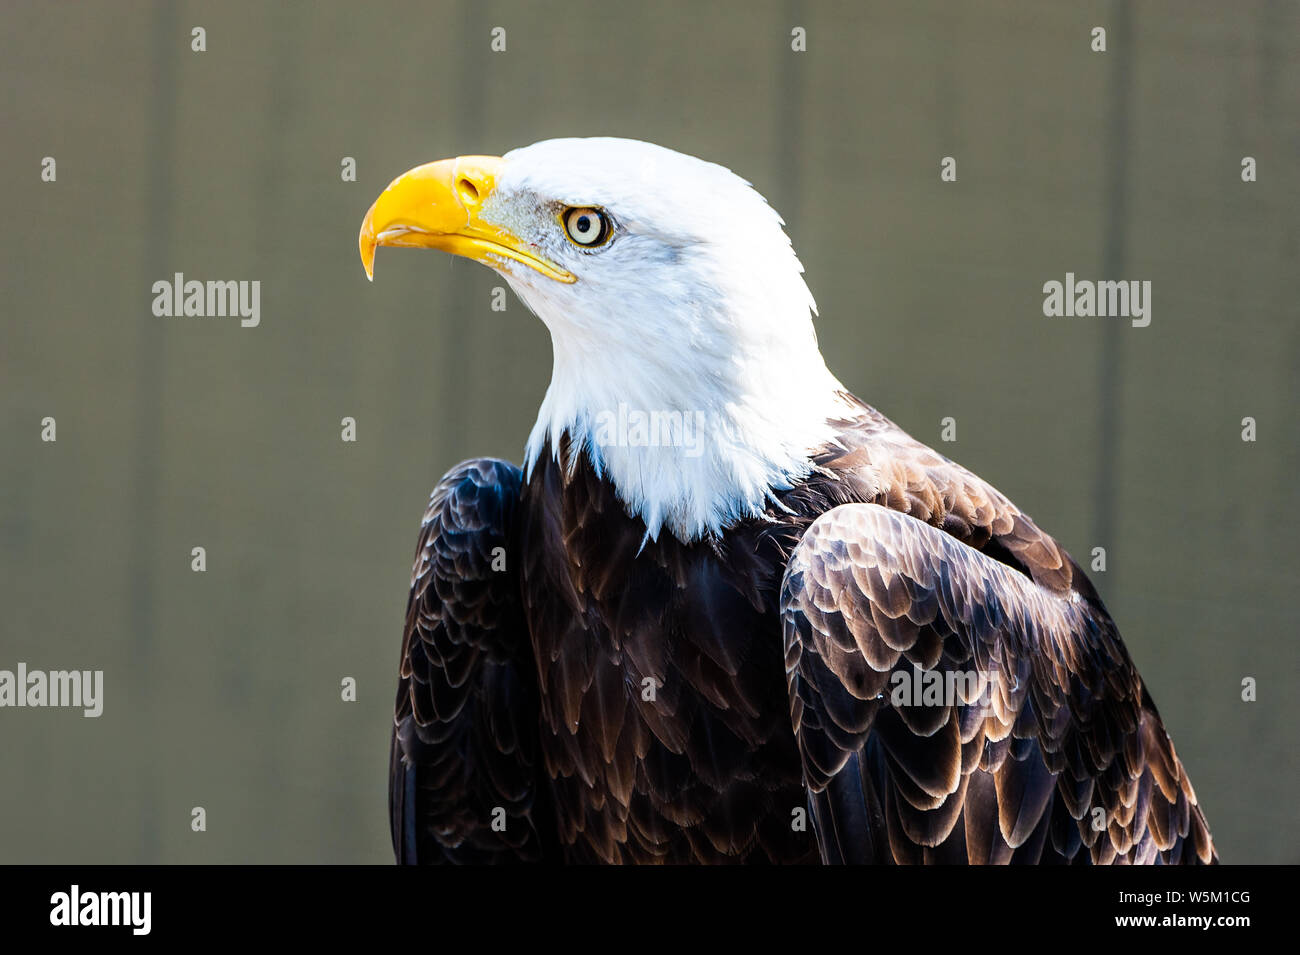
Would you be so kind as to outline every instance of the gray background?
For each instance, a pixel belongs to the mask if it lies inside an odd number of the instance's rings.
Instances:
[[[403,607],[418,520],[437,476],[462,457],[488,453],[517,459],[549,377],[549,338],[518,302],[491,312],[492,272],[440,254],[384,251],[373,287],[358,263],[355,234],[366,208],[392,176],[420,162],[465,153],[495,153],[556,135],[613,134],[645,139],[724,163],[749,178],[785,217],[821,309],[818,331],[831,368],[852,388],[927,443],[939,443],[939,419],[956,416],[959,442],[940,448],[997,485],[1086,563],[1094,545],[1108,548],[1108,572],[1094,575],[1189,767],[1224,861],[1300,861],[1296,822],[1296,423],[1300,282],[1300,9],[1295,2],[566,4],[468,1],[456,3],[5,4],[0,19],[3,338],[0,342],[0,668],[103,668],[107,701],[98,721],[67,710],[0,709],[0,862],[387,861],[386,746]],[[1077,276],[1153,281],[1152,325],[1042,316],[1043,282]],[[153,317],[151,284],[179,271],[194,279],[260,279],[262,323]],[[1109,28],[1109,53],[1089,51],[1094,25]],[[1241,156],[1258,158],[1259,182],[1240,182]],[[1242,677],[1260,679],[1259,702],[1240,702]],[[959,182],[940,183],[939,161],[956,156]],[[807,27],[808,52],[790,52],[791,26]],[[339,440],[343,415],[359,420],[357,444]],[[45,415],[58,418],[58,443],[38,440]],[[508,52],[489,51],[491,27],[507,28]],[[359,702],[340,702],[342,677],[358,679]],[[207,28],[207,53],[190,52],[192,26]],[[193,546],[207,547],[208,572],[190,572]],[[340,181],[341,157],[357,158],[358,182]],[[207,808],[208,832],[191,832],[191,807]],[[58,159],[58,182],[39,181],[45,155]],[[1244,415],[1259,420],[1256,444],[1239,438]]]

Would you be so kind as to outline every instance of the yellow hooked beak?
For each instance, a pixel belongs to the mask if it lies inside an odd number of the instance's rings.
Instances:
[[[361,226],[359,238],[360,256],[368,278],[373,279],[374,256],[377,246],[433,248],[470,258],[490,266],[500,264],[503,259],[518,261],[555,280],[566,283],[576,282],[576,276],[539,255],[535,247],[503,228],[483,222],[478,215],[495,188],[505,161],[498,157],[467,156],[420,165],[394,179],[369,209]]]

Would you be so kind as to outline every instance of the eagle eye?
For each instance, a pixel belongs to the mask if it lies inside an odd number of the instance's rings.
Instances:
[[[609,217],[602,210],[591,207],[575,207],[565,210],[561,217],[566,235],[574,244],[584,248],[592,248],[605,244],[611,238],[613,230]]]

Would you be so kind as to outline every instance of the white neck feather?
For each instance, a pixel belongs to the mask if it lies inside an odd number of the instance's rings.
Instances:
[[[828,371],[816,346],[807,300],[783,316],[750,314],[740,322],[725,309],[695,309],[690,334],[682,334],[682,312],[640,311],[641,320],[625,323],[606,313],[590,324],[548,315],[528,289],[517,289],[551,328],[554,358],[552,379],[527,443],[525,469],[529,474],[548,444],[558,461],[561,436],[567,434],[572,455],[586,454],[595,470],[611,482],[630,514],[642,519],[652,540],[665,528],[685,543],[718,534],[741,519],[762,515],[774,491],[789,488],[811,472],[810,453],[834,436],[829,420],[848,412],[841,383]],[[618,329],[623,341],[614,342],[595,329]],[[758,310],[774,305],[745,297],[745,305]],[[577,459],[560,463],[572,469]],[[799,288],[808,293],[796,271]]]
[[[747,377],[756,390],[745,393],[709,380],[691,389],[680,370],[658,367],[653,375],[636,375],[637,368],[606,367],[595,373],[590,361],[556,342],[553,378],[526,446],[526,470],[529,474],[549,442],[557,461],[561,435],[568,435],[572,455],[585,454],[597,473],[610,480],[629,513],[642,519],[651,540],[665,527],[684,543],[718,534],[741,519],[762,515],[774,490],[787,489],[810,474],[810,453],[834,437],[827,420],[848,410],[835,393],[842,387],[824,367],[805,367],[787,361],[772,369],[753,368]],[[560,463],[571,469],[577,459]]]

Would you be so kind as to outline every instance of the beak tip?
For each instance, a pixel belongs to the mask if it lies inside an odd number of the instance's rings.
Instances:
[[[360,243],[360,256],[366,276],[369,281],[373,282],[373,276],[375,253],[377,244],[368,236],[363,232]]]
[[[373,222],[378,199],[369,208],[363,221],[358,236],[358,244],[361,261],[368,280],[373,283],[374,260],[378,243]]]

